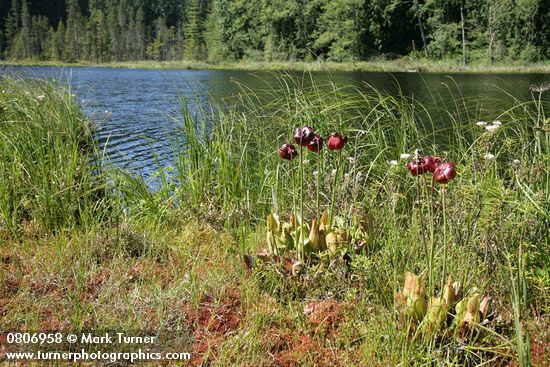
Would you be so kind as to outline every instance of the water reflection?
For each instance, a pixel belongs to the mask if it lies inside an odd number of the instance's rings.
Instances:
[[[178,126],[171,117],[181,112],[180,98],[186,98],[189,110],[195,112],[209,100],[230,97],[239,90],[237,82],[253,90],[272,88],[278,75],[270,72],[165,70],[98,68],[16,67],[2,67],[0,74],[17,74],[29,77],[54,78],[70,85],[87,114],[102,125],[97,138],[111,161],[122,167],[147,176],[157,168],[157,157],[163,166],[171,162],[170,136],[177,132]],[[313,80],[319,84],[333,83],[337,86],[354,85],[361,89],[368,89],[369,85],[395,95],[400,95],[419,101],[428,109],[435,123],[444,126],[448,124],[449,115],[447,111],[463,108],[452,102],[458,98],[464,98],[475,106],[473,118],[491,120],[497,117],[497,113],[515,98],[523,101],[532,97],[528,88],[535,84],[550,81],[550,74],[455,74],[451,77],[443,74],[339,72],[309,74],[296,72],[291,74],[307,87]]]

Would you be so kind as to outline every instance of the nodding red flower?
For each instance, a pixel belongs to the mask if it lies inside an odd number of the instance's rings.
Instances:
[[[342,149],[348,140],[348,138],[339,134],[340,133],[334,132],[332,133],[331,133],[328,139],[328,143],[327,145],[329,150],[338,150]]]
[[[437,157],[430,156],[426,156],[422,159],[422,163],[427,171],[434,173],[434,172],[441,163],[441,159]]]
[[[295,149],[294,145],[286,143],[279,149],[279,156],[282,158],[287,160],[291,160],[298,156],[297,150]]]
[[[445,184],[455,178],[456,173],[455,168],[455,164],[451,162],[444,162],[437,166],[437,167],[434,172],[434,176],[435,180],[439,183]]]
[[[421,175],[427,172],[434,172],[437,168],[441,161],[438,157],[426,156],[419,160],[413,161],[407,164],[407,167],[413,176]]]
[[[312,139],[312,140],[308,146],[307,144],[307,148],[311,151],[316,153],[320,153],[321,148],[322,150],[323,143],[323,139],[321,136],[317,135]]]
[[[301,146],[308,146],[312,141],[315,137],[314,129],[308,126],[303,126],[296,129],[294,135],[294,139],[295,143]]]
[[[407,168],[413,176],[415,176],[420,175],[426,173],[425,168],[421,163],[421,161],[412,161],[407,164]]]

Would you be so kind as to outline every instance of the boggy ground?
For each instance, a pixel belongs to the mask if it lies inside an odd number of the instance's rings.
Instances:
[[[2,257],[2,281],[0,310],[3,330],[33,331],[38,330],[106,329],[119,330],[189,330],[193,336],[188,340],[184,331],[179,351],[192,352],[192,365],[259,365],[296,366],[304,364],[326,366],[359,364],[363,357],[361,336],[351,323],[355,321],[367,325],[361,310],[348,301],[328,299],[282,302],[264,290],[255,278],[245,273],[233,240],[227,235],[210,227],[196,224],[181,224],[180,229],[170,230],[145,242],[140,233],[123,232],[118,245],[114,229],[97,233],[61,235],[40,239],[26,239],[19,244],[6,245]]]
[[[332,366],[397,365],[402,361],[404,341],[391,311],[369,300],[369,282],[334,273],[329,280],[301,284],[298,280],[270,279],[287,283],[278,287],[266,285],[265,277],[274,277],[272,272],[247,274],[235,241],[227,234],[210,226],[193,223],[179,223],[171,229],[164,229],[157,232],[123,229],[119,241],[114,229],[102,229],[94,233],[74,233],[37,238],[31,233],[20,243],[5,244],[1,253],[2,281],[0,292],[0,312],[3,330],[33,331],[38,330],[154,330],[174,330],[174,338],[166,349],[192,353],[191,365],[294,366]],[[541,366],[548,365],[548,325],[546,317],[532,318],[526,325],[530,333],[532,364]],[[505,344],[483,351],[485,340],[473,354],[486,361],[493,366],[514,366],[512,347]],[[407,352],[409,363],[429,357],[433,362],[448,360],[441,350],[414,349]],[[511,326],[513,317],[511,307],[504,302],[498,309],[501,333]]]
[[[164,336],[162,349],[192,353],[192,366],[349,366],[438,365],[545,366],[549,364],[548,282],[549,122],[540,101],[516,102],[499,116],[486,116],[478,103],[470,111],[465,101],[454,102],[450,127],[437,132],[448,138],[440,143],[417,106],[377,92],[349,95],[341,91],[302,90],[281,82],[289,91],[282,100],[247,105],[247,94],[239,95],[239,108],[220,113],[209,136],[184,108],[181,115],[185,148],[176,152],[179,164],[172,168],[173,180],[161,169],[155,176],[155,192],[143,179],[93,161],[99,156],[91,138],[93,129],[67,91],[45,83],[5,79],[0,90],[0,330],[127,331],[157,331]],[[294,201],[303,199],[306,218],[315,218],[317,189],[323,210],[334,200],[335,213],[348,221],[366,216],[374,220],[366,250],[331,259],[320,272],[318,261],[312,259],[298,276],[287,275],[280,267],[255,256],[267,248],[265,216],[276,208],[286,222]],[[402,322],[396,298],[409,271],[425,280],[451,275],[466,289],[492,296],[491,319],[468,337],[434,337],[414,331]],[[303,163],[304,195],[298,199],[299,176],[290,172],[296,167],[278,157],[277,151],[296,127],[308,122],[324,135],[337,128],[351,137],[341,153],[323,151],[317,164],[315,152],[301,152],[311,163]],[[429,199],[423,178],[412,178],[399,154],[412,153],[418,147],[456,163],[457,176],[446,188],[446,205],[442,205],[443,190],[438,185]],[[431,239],[434,250],[432,274],[428,272],[424,238]],[[475,124],[478,120],[501,120],[499,127],[489,129]],[[340,161],[342,183],[336,185],[332,171]],[[244,255],[251,255],[256,266],[247,266]]]

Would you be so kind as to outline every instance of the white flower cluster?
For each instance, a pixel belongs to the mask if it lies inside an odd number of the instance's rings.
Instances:
[[[502,125],[501,121],[497,120],[496,120],[489,124],[484,121],[480,121],[476,122],[476,126],[483,128],[489,132],[493,132],[500,128]]]
[[[410,159],[412,155],[408,153],[402,153],[400,156],[400,160],[406,160]],[[398,161],[396,160],[390,160],[386,163],[390,166],[396,166],[398,165]]]

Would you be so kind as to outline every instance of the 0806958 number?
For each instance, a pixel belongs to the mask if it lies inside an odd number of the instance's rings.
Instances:
[[[10,333],[12,332],[6,334],[6,342],[9,344],[59,344],[63,342],[63,335],[60,333]]]

